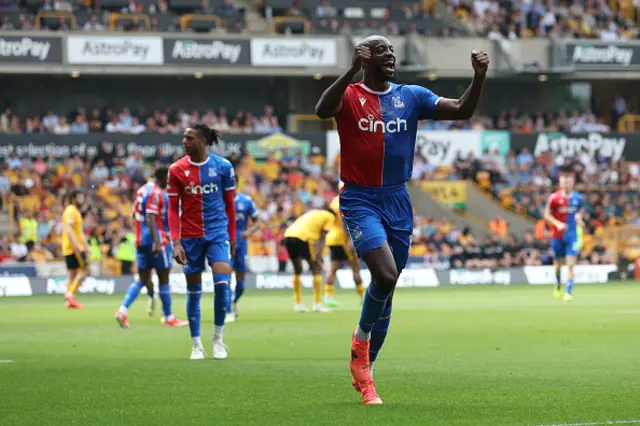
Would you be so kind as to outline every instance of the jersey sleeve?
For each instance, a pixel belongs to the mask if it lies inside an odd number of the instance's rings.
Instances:
[[[225,191],[234,190],[236,187],[236,182],[235,173],[234,169],[232,165],[229,161],[225,161],[224,163],[222,176],[221,177],[223,189]]]
[[[341,116],[346,106],[347,107],[348,107],[351,96],[353,96],[353,89],[351,85],[350,84],[347,88],[339,105],[338,110],[336,114],[336,119],[340,116]]]
[[[150,214],[157,215],[162,209],[163,198],[158,191],[153,191],[147,198],[145,205],[145,214]]]
[[[167,186],[167,195],[171,197],[172,196],[178,196],[182,194],[183,189],[182,184],[178,178],[177,175],[178,170],[175,164],[169,168]]]
[[[442,98],[434,93],[430,90],[421,86],[413,85],[409,86],[416,99],[418,110],[418,117],[420,120],[425,119],[431,119],[435,118],[436,109],[438,104]]]
[[[63,214],[63,224],[66,226],[74,226],[76,221],[76,218],[71,209],[66,209]]]
[[[251,198],[250,201],[247,212],[249,217],[256,218],[258,215],[258,211],[254,202]]]

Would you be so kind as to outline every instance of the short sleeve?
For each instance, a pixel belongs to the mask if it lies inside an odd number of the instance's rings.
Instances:
[[[167,196],[176,196],[182,193],[182,185],[180,181],[177,176],[177,172],[175,164],[169,168],[167,186]]]
[[[236,187],[235,171],[231,163],[225,160],[223,164],[222,183],[224,191],[234,190]]]
[[[258,215],[258,213],[257,209],[253,200],[250,200],[249,206],[248,209],[248,216],[254,218]]]
[[[431,119],[435,118],[437,106],[442,98],[423,86],[412,85],[409,87],[416,99],[419,113],[418,116],[419,119]]]
[[[161,211],[163,202],[161,194],[157,191],[153,191],[146,200],[145,213],[149,214],[153,214],[157,215]]]
[[[75,225],[76,220],[75,216],[71,210],[72,209],[67,209],[63,214],[63,221],[64,225],[68,225],[71,226]]]
[[[336,114],[336,118],[337,118],[342,115],[343,112],[345,107],[349,104],[350,97],[352,96],[353,90],[352,86],[350,84],[347,88],[339,105],[338,110]]]

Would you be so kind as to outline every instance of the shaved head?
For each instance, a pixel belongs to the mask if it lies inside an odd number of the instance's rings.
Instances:
[[[371,35],[360,42],[358,45],[369,46],[376,43],[377,42],[384,42],[387,44],[391,45],[390,41],[385,37],[380,35]]]

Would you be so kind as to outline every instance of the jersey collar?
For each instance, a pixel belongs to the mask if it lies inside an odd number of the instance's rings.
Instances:
[[[389,86],[385,91],[376,91],[370,88],[363,83],[365,82],[362,82],[361,85],[362,88],[366,91],[372,94],[379,95],[384,95],[390,93],[392,89],[392,85],[390,83]]]
[[[207,159],[202,162],[195,162],[190,159],[192,158],[189,158],[189,163],[196,166],[201,166],[207,164],[209,162],[210,158],[211,157],[207,156]]]

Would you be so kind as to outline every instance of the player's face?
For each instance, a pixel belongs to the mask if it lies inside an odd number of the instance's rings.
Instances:
[[[76,195],[75,199],[75,203],[77,207],[83,206],[85,202],[85,198],[84,194],[80,193]]]
[[[187,155],[191,156],[198,152],[202,149],[203,142],[199,133],[196,129],[187,128],[184,132],[182,141],[184,150]]]
[[[573,188],[574,184],[574,178],[573,174],[569,173],[564,173],[559,176],[559,185],[561,188],[565,190],[569,190]]]
[[[381,39],[370,43],[371,57],[368,62],[368,71],[373,73],[380,80],[386,82],[395,80],[396,74],[395,66],[396,62],[396,58],[393,46],[385,39]]]

